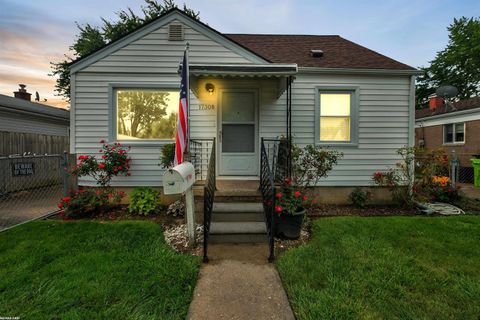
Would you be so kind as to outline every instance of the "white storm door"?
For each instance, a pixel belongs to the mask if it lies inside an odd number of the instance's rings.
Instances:
[[[257,113],[257,92],[253,90],[226,90],[222,91],[220,97],[219,120],[219,175],[255,176],[258,175],[258,170]]]

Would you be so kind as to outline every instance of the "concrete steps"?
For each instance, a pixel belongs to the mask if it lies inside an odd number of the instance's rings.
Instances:
[[[234,202],[218,203],[214,203],[212,215],[212,220],[210,230],[210,241],[213,243],[248,243],[263,242],[267,241],[266,232],[266,226],[264,220],[262,204],[257,202]]]

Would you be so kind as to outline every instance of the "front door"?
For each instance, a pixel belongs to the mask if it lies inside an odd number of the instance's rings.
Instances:
[[[241,89],[223,90],[220,94],[219,123],[219,175],[254,176],[258,175],[258,171],[257,112],[257,93],[255,90]]]

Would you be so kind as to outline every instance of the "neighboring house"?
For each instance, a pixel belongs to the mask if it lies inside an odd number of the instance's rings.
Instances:
[[[300,145],[313,144],[334,148],[344,153],[343,158],[321,185],[346,190],[356,186],[372,186],[372,176],[374,172],[392,167],[401,159],[396,152],[398,148],[414,144],[414,107],[415,75],[420,74],[417,70],[338,36],[239,34],[223,34],[175,9],[94,53],[71,64],[71,153],[99,155],[99,140],[119,141],[131,146],[130,154],[132,158],[132,177],[117,177],[112,184],[119,187],[140,186],[161,186],[163,170],[159,165],[159,150],[163,144],[173,142],[175,117],[178,107],[178,93],[180,80],[178,69],[187,41],[189,45],[190,99],[190,138],[217,138],[217,175],[219,179],[258,179],[259,171],[261,138],[273,138],[285,135],[288,127],[292,130],[294,141]],[[141,123],[131,106],[136,99],[162,101],[166,111],[163,117]],[[288,108],[291,108],[291,125],[286,122]],[[92,185],[92,181],[83,178],[79,184]],[[152,111],[145,106],[145,115]]]
[[[37,154],[58,154],[69,150],[69,139],[70,117],[69,111],[53,107],[40,103],[35,103],[30,101],[30,93],[27,92],[23,84],[19,90],[15,94],[16,97],[11,97],[4,95],[0,95],[0,157],[16,154],[22,154],[26,153]]]
[[[444,148],[450,153],[454,151],[460,162],[461,170],[460,174],[461,182],[472,182],[473,176],[472,166],[470,161],[475,155],[480,156],[480,96],[471,98],[452,103],[452,106],[446,106],[442,100],[434,100],[429,109],[416,110],[416,116],[415,127],[416,145],[432,149],[440,148]],[[440,101],[440,103],[435,103],[436,101]]]

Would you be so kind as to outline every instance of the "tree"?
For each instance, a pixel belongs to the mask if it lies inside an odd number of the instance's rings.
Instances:
[[[447,47],[438,53],[428,67],[420,68],[425,74],[418,78],[416,90],[416,102],[417,108],[424,108],[428,102],[428,96],[435,92],[436,88],[442,85],[453,85],[459,90],[458,99],[463,99],[480,94],[480,18],[469,18],[463,17],[459,19],[454,19],[453,23],[446,29],[449,31],[449,41]]]
[[[86,56],[92,53],[111,42],[123,37],[130,32],[170,10],[178,7],[173,0],[164,0],[161,4],[156,0],[144,0],[146,5],[141,7],[142,15],[135,14],[132,9],[128,8],[117,13],[116,21],[109,21],[102,18],[102,26],[93,26],[89,24],[82,26],[77,24],[79,33],[73,44],[69,49],[73,53],[73,57],[66,55],[64,60],[59,62],[51,62],[52,68],[51,76],[57,77],[56,82],[56,91],[58,95],[63,96],[68,99],[70,98],[70,65],[73,61]],[[184,3],[183,8],[184,13],[199,21],[199,12],[189,9]]]

